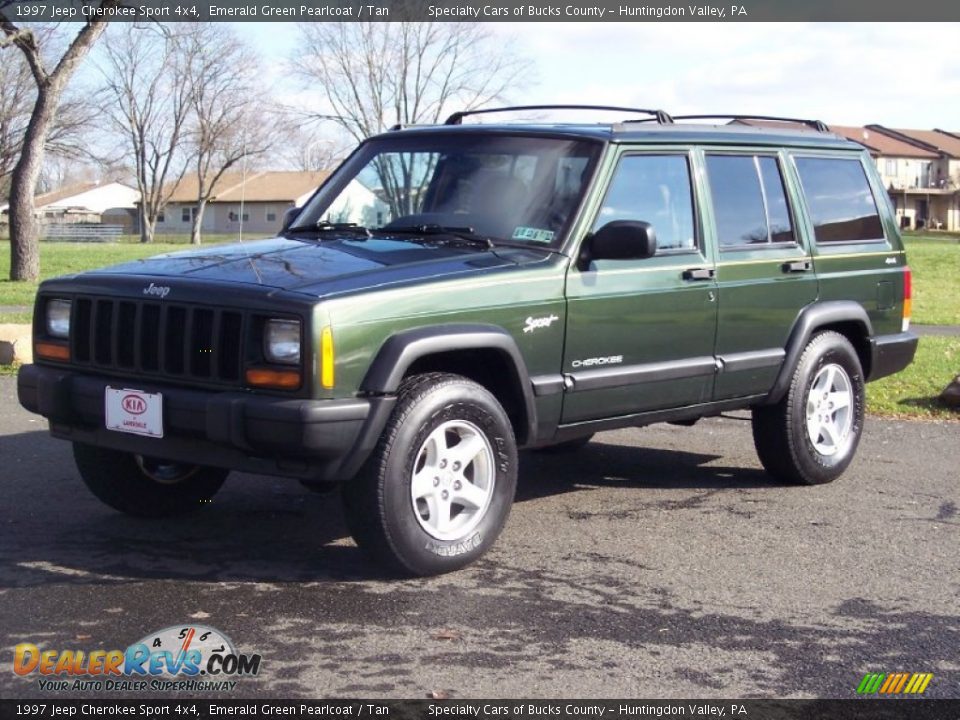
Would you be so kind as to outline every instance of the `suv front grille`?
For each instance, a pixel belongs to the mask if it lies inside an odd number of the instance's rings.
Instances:
[[[77,297],[75,301],[72,324],[72,358],[74,363],[100,369],[226,384],[240,384],[243,364],[244,315],[240,312],[211,307],[110,298]]]

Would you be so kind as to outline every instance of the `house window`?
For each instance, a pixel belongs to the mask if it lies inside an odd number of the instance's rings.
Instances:
[[[156,220],[159,223],[164,223],[165,221],[165,214],[162,212],[157,215]]]
[[[197,207],[188,207],[186,206],[181,209],[181,221],[185,223],[190,223],[195,219],[197,212]]]
[[[237,212],[231,211],[228,214],[228,220],[232,222],[236,222],[240,219],[240,215]],[[245,222],[249,221],[249,213],[245,211],[242,215],[242,221]]]
[[[885,159],[885,174],[888,176],[897,176],[897,161],[893,159]]]
[[[276,212],[271,210],[267,210],[265,216],[266,222],[275,222],[277,218]]]

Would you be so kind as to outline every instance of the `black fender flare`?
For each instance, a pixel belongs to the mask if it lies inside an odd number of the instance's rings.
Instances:
[[[870,339],[873,335],[872,323],[863,305],[853,301],[826,301],[807,306],[801,311],[793,325],[786,348],[786,353],[780,371],[772,388],[762,404],[774,404],[784,397],[789,388],[790,383],[800,358],[812,335],[820,328],[839,323],[854,323],[862,327],[866,337]]]
[[[455,323],[429,326],[402,331],[388,337],[374,358],[360,386],[361,393],[372,395],[388,395],[396,393],[404,376],[414,362],[426,356],[453,351],[491,349],[500,353],[504,356],[513,372],[512,383],[520,393],[525,413],[526,438],[518,438],[519,443],[531,442],[536,436],[537,416],[534,396],[526,364],[514,338],[501,327],[490,324]]]

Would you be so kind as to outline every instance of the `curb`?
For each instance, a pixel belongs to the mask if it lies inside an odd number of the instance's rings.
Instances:
[[[28,324],[0,324],[0,365],[11,365],[15,363],[27,364],[32,362],[32,326]]]

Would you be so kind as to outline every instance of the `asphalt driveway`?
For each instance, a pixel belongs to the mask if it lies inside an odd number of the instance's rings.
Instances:
[[[379,576],[348,539],[336,496],[313,494],[291,481],[236,474],[211,504],[186,517],[150,522],[126,518],[99,504],[79,482],[68,444],[48,438],[45,422],[18,407],[13,377],[0,379],[0,697],[43,697],[35,676],[20,679],[11,671],[14,645],[26,641],[53,649],[121,649],[157,629],[201,622],[229,635],[240,650],[264,657],[260,676],[240,680],[230,697],[424,697],[435,691],[463,697],[851,697],[865,672],[934,672],[927,697],[960,697],[960,516],[958,424],[869,420],[857,462],[838,482],[813,489],[772,484],[755,459],[746,415],[705,421],[690,429],[666,425],[606,433],[573,455],[528,454],[522,460],[520,492],[506,531],[491,554],[466,571],[434,579],[397,581]]]

